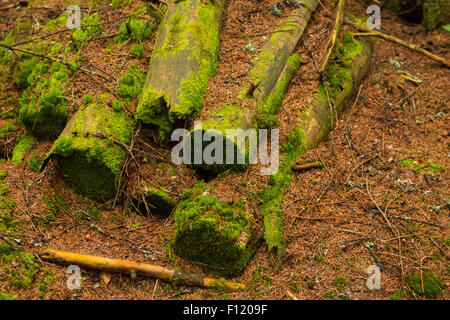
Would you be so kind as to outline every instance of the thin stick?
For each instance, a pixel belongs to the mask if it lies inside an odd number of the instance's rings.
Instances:
[[[321,161],[316,161],[312,162],[303,164],[295,164],[291,165],[291,169],[295,171],[299,171],[306,170],[314,168],[323,168],[324,166],[323,162]]]
[[[16,51],[36,56],[42,58],[61,63],[71,68],[73,68],[74,66],[68,62],[60,59],[58,59],[45,55],[22,49],[16,48],[13,47],[2,43],[0,43],[0,47],[6,48],[14,53]],[[106,77],[98,73],[84,68],[76,65],[75,68],[88,74],[89,75],[96,75],[103,79],[107,81],[110,81]]]
[[[351,26],[360,31],[365,32],[357,35],[364,36],[373,36],[378,37],[391,42],[395,43],[426,56],[427,57],[444,65],[447,67],[450,67],[450,60],[444,58],[436,55],[422,48],[417,45],[409,43],[399,38],[376,31],[369,29],[366,27],[358,24],[352,21],[347,18],[344,18],[344,23]]]
[[[328,52],[322,65],[319,71],[321,76],[322,77],[327,68],[329,61],[330,58],[332,54],[336,44],[338,35],[340,31],[343,20],[344,14],[345,0],[339,0],[336,10],[336,17],[333,32],[329,41],[329,45]]]
[[[152,277],[163,280],[170,281],[178,281],[183,284],[208,288],[219,288],[224,287],[233,290],[246,288],[244,284],[223,280],[218,280],[191,274],[183,273],[178,271],[155,265],[146,264],[128,260],[124,260],[81,254],[65,251],[55,249],[47,248],[39,254],[42,259],[52,261],[62,262],[68,264],[74,264],[92,269],[133,274],[139,274]]]

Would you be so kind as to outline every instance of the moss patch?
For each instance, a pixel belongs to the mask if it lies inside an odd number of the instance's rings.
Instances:
[[[424,296],[427,298],[436,298],[439,294],[445,287],[440,277],[436,276],[434,272],[426,269],[422,273],[422,277],[420,272],[416,272],[410,275],[407,280],[410,287],[416,294]]]
[[[33,146],[35,141],[34,141],[33,137],[30,136],[26,134],[21,134],[17,139],[17,143],[12,153],[12,162],[16,164],[18,164],[22,162],[26,155]]]

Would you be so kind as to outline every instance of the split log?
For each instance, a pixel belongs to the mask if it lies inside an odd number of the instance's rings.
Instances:
[[[249,164],[248,140],[239,131],[241,142],[235,137],[227,137],[227,130],[241,130],[245,131],[259,126],[268,126],[274,123],[276,111],[279,106],[293,76],[299,67],[300,63],[300,55],[292,54],[306,27],[311,16],[319,3],[315,0],[300,0],[298,8],[294,10],[282,27],[272,35],[254,61],[254,65],[248,73],[248,84],[243,87],[238,96],[239,104],[229,104],[209,111],[205,119],[191,130],[190,134],[196,142],[197,137],[203,137],[203,141],[222,141],[224,151],[221,159],[216,158],[216,162],[212,164],[204,162],[198,164],[201,168],[214,171],[217,173],[225,171],[231,167],[236,170],[245,168]],[[204,143],[202,147],[202,153],[208,144]],[[258,119],[261,115],[259,125]],[[228,162],[227,159],[234,159]]]
[[[133,261],[116,259],[89,255],[79,254],[71,252],[48,248],[44,250],[40,253],[40,257],[45,260],[68,264],[73,264],[90,269],[124,273],[132,275],[139,275],[147,276],[167,281],[172,281],[187,285],[209,288],[224,288],[232,290],[244,289],[246,285],[222,279],[218,280],[181,272],[156,265],[152,265]]]
[[[314,102],[302,111],[298,123],[292,133],[288,135],[280,156],[281,162],[278,172],[271,179],[271,185],[262,196],[264,202],[261,208],[261,212],[264,216],[265,240],[270,249],[275,248],[280,259],[284,251],[283,220],[283,214],[281,207],[285,190],[289,187],[293,172],[291,165],[297,157],[314,147],[327,136],[332,129],[337,116],[344,108],[353,91],[359,84],[368,71],[374,42],[369,39],[356,39],[349,33],[345,33],[333,57],[334,61],[327,74],[327,83],[320,83]]]
[[[205,0],[174,0],[169,3],[164,19],[160,27],[152,55],[147,78],[136,112],[136,118],[144,124],[156,126],[159,130],[160,138],[164,139],[171,130],[175,124],[185,124],[186,120],[195,117],[201,110],[204,92],[210,79],[215,73],[217,64],[220,36],[222,9],[223,1]]]
[[[121,176],[123,165],[129,154],[128,146],[131,142],[133,127],[133,120],[123,112],[117,112],[105,107],[103,99],[98,99],[83,109],[79,109],[72,117],[44,160],[43,167],[52,156],[58,159],[61,176],[74,191],[96,201],[103,202],[114,197],[122,182]]]

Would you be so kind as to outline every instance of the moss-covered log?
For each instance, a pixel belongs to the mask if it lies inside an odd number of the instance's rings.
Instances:
[[[205,184],[201,183],[183,193],[181,197],[183,201],[178,206],[174,214],[175,228],[175,237],[171,245],[176,253],[188,261],[196,262],[207,270],[226,276],[234,276],[241,272],[248,262],[259,244],[261,237],[252,228],[250,217],[244,201],[240,201],[232,203],[219,200],[213,196],[209,195],[209,189]]]
[[[93,200],[101,202],[106,201],[114,197],[121,183],[120,178],[123,165],[129,154],[126,146],[130,145],[133,128],[133,121],[123,112],[113,111],[104,106],[105,99],[99,99],[85,108],[77,111],[72,117],[61,134],[55,142],[44,163],[52,156],[58,159],[60,171],[64,180],[77,192]]]
[[[385,0],[384,2],[387,8],[399,14],[399,16],[409,21],[416,23],[422,23],[426,31],[431,31],[437,28],[441,24],[450,23],[450,2],[447,0]]]
[[[164,20],[161,25],[152,55],[148,73],[148,77],[139,102],[136,116],[138,120],[145,124],[156,126],[159,130],[160,138],[164,139],[176,122],[184,124],[187,119],[197,116],[201,109],[204,92],[211,77],[216,73],[220,34],[222,9],[221,4],[225,1],[201,0],[181,0],[169,2]]]
[[[231,167],[235,169],[243,169],[249,162],[248,141],[242,140],[240,144],[237,139],[226,135],[227,130],[240,129],[244,131],[252,128],[272,126],[276,121],[275,114],[289,85],[290,81],[300,65],[300,56],[293,52],[305,29],[313,11],[317,8],[318,1],[314,0],[301,0],[298,8],[294,10],[282,27],[273,34],[254,61],[254,65],[248,74],[248,84],[243,87],[239,93],[240,103],[227,105],[209,111],[206,117],[201,123],[194,127],[190,134],[194,137],[208,135],[213,137],[204,140],[215,141],[221,139],[224,146],[223,158],[218,163],[210,164],[204,161],[198,165],[204,169],[220,172],[224,171]],[[203,143],[203,151],[209,143]],[[231,163],[227,163],[227,159],[235,159]],[[233,148],[224,148],[229,143]],[[201,129],[201,134],[195,133]],[[226,153],[232,151],[232,156]],[[244,159],[244,161],[237,161],[237,159]]]
[[[289,186],[293,172],[291,166],[298,156],[315,146],[326,137],[333,127],[337,116],[344,108],[353,91],[359,84],[368,71],[372,52],[373,41],[366,39],[357,40],[349,33],[345,33],[341,42],[333,56],[334,61],[330,66],[327,76],[327,83],[320,83],[314,102],[302,111],[298,123],[292,133],[288,135],[285,143],[282,147],[282,153],[280,157],[281,164],[277,173],[270,178],[270,186],[261,196],[263,200],[261,211],[264,216],[265,240],[270,248],[276,248],[280,257],[284,249],[284,238],[282,230],[283,213],[281,207],[283,200],[284,192]]]

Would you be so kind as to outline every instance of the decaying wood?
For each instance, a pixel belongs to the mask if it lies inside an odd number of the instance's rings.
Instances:
[[[51,248],[46,248],[39,254],[41,258],[45,260],[68,264],[73,264],[91,269],[98,270],[131,274],[138,274],[155,278],[167,281],[177,281],[182,284],[210,288],[226,288],[232,290],[244,289],[246,285],[238,283],[224,280],[218,280],[185,273],[159,266],[136,262],[134,261],[109,258],[75,253]]]
[[[358,24],[354,22],[347,18],[345,18],[344,23],[349,25],[358,30],[365,33],[359,34],[357,36],[371,36],[378,37],[383,39],[397,44],[421,54],[450,68],[450,60],[443,57],[438,56],[424,49],[417,45],[409,43],[403,40],[393,36],[373,30],[369,29],[366,27]]]
[[[209,80],[214,74],[217,62],[223,7],[224,1],[219,2],[211,0],[185,0],[179,1],[173,0],[168,3],[167,10],[163,21],[160,26],[150,62],[147,79],[137,109],[137,119],[144,124],[156,126],[159,130],[161,138],[169,134],[171,128],[177,122],[185,123],[186,120],[196,116],[201,109],[204,92]]]
[[[345,0],[339,0],[336,10],[336,14],[335,23],[329,43],[328,47],[328,51],[323,62],[321,67],[319,71],[321,76],[322,77],[326,71],[329,60],[332,54],[336,44],[338,35],[340,31],[344,16],[344,10],[346,2]]]
[[[261,102],[270,92],[277,82],[287,60],[293,53],[310,19],[312,13],[316,8],[319,3],[315,0],[303,0],[299,2],[299,8],[294,10],[288,18],[284,25],[274,33],[265,45],[259,54],[254,66],[248,73],[249,82],[246,91],[248,96],[256,98],[257,102]],[[256,86],[254,90],[251,89]]]

